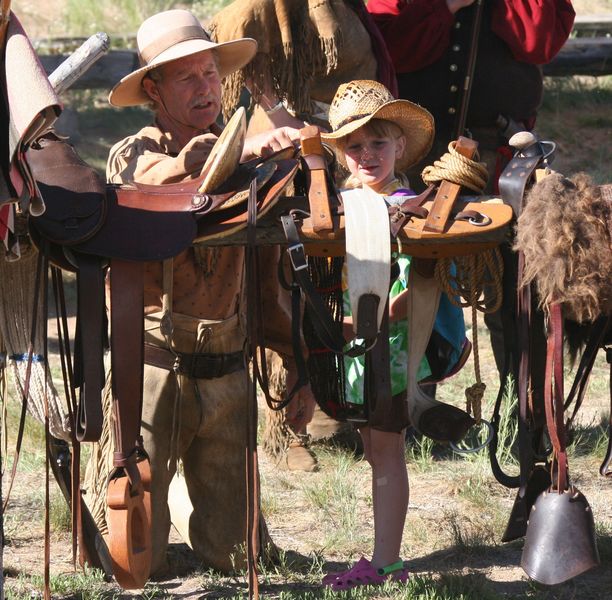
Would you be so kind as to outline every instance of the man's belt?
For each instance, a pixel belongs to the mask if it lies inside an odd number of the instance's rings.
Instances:
[[[144,363],[150,365],[170,371],[174,370],[179,373],[197,379],[211,379],[221,377],[245,368],[244,355],[242,351],[223,354],[217,353],[188,353],[176,352],[145,343],[144,348]]]

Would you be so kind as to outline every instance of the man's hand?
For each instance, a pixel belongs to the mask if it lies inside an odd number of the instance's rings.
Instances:
[[[241,161],[245,161],[258,156],[265,157],[281,149],[293,146],[299,139],[299,129],[286,126],[257,134],[246,139],[242,154]]]
[[[446,3],[450,12],[454,14],[459,10],[472,4],[476,1],[474,0],[446,0]]]
[[[184,171],[187,173],[199,172],[207,159],[217,139],[215,135],[211,133],[206,133],[195,137],[188,142],[183,148],[177,157],[177,161],[184,166]]]

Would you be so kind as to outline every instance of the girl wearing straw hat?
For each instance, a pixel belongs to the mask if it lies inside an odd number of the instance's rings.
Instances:
[[[379,194],[382,203],[386,197],[414,195],[402,171],[425,156],[431,147],[434,131],[433,118],[428,111],[406,100],[396,100],[383,85],[375,81],[358,80],[340,86],[331,104],[329,117],[332,133],[322,135],[322,139],[333,146],[339,161],[350,173],[345,185],[352,188],[367,187]],[[409,486],[404,454],[405,429],[409,425],[407,417],[398,417],[400,421],[374,427],[367,422],[358,428],[363,440],[365,456],[372,468],[374,527],[374,550],[370,560],[363,557],[348,571],[325,575],[323,584],[335,590],[345,590],[360,586],[381,584],[389,578],[403,584],[408,578],[408,571],[400,556],[402,536],[408,506]],[[411,257],[399,256],[400,277],[393,283],[389,296],[389,337],[391,361],[391,388],[393,396],[405,398],[407,387],[407,278]],[[363,357],[345,359],[346,395],[348,401],[355,404],[363,403]],[[458,359],[465,336],[461,311],[456,309],[454,324],[447,336],[455,348],[454,362]],[[426,358],[420,364],[419,381],[431,374]],[[351,316],[345,318],[345,335],[353,336]],[[345,309],[351,309],[347,304],[345,291]]]

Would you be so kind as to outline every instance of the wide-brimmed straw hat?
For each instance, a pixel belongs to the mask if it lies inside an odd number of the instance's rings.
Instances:
[[[352,133],[374,118],[393,122],[400,127],[406,139],[405,152],[396,161],[396,168],[402,170],[416,163],[426,155],[432,146],[434,135],[434,120],[432,115],[422,107],[407,100],[397,100],[382,83],[371,80],[356,80],[339,86],[330,106],[329,115],[329,123],[333,132],[321,134],[322,139],[334,147],[340,139]],[[341,163],[345,163],[341,152],[338,157]]]
[[[214,49],[218,58],[219,73],[222,78],[246,65],[255,55],[257,48],[257,41],[251,38],[243,38],[222,43],[214,43],[195,16],[188,10],[174,9],[155,14],[143,22],[137,33],[137,42],[141,68],[123,77],[110,93],[109,102],[116,106],[134,106],[150,102],[150,99],[142,87],[142,80],[149,71],[169,62],[201,52]]]

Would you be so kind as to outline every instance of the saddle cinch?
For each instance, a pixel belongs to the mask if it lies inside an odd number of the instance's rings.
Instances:
[[[385,207],[379,196],[366,189],[337,193],[329,175],[324,152],[316,128],[302,130],[302,160],[307,168],[304,192],[308,199],[307,209],[286,206],[281,221],[287,241],[293,276],[301,288],[305,299],[305,338],[312,351],[309,360],[311,385],[322,409],[335,419],[364,420],[377,424],[399,421],[407,409],[413,427],[437,441],[457,444],[475,422],[474,418],[462,409],[438,401],[426,394],[417,383],[417,369],[427,348],[442,290],[432,276],[436,258],[476,254],[499,245],[503,240],[512,216],[512,207],[499,203],[488,203],[458,198],[461,186],[443,181],[432,201],[433,186],[417,197],[400,197],[400,201]],[[402,253],[417,257],[410,270],[409,323],[419,323],[418,327],[409,327],[408,403],[398,397],[383,403],[382,397],[390,399],[389,362],[387,301],[390,282],[390,253],[392,246]],[[329,368],[338,370],[343,352],[352,355],[365,354],[365,380],[368,415],[344,402],[342,384],[331,390],[326,382],[318,389],[318,372]],[[335,270],[337,280],[344,260],[346,260],[355,336],[364,341],[349,349],[342,335],[339,286],[313,280],[324,270],[328,276]],[[461,139],[458,144],[462,151],[473,154],[477,146],[470,140]],[[324,367],[318,361],[328,361]]]
[[[245,135],[245,118],[243,110],[226,128],[228,133],[220,137],[199,178],[191,182],[159,186],[133,185],[106,185],[96,172],[79,158],[72,146],[50,132],[31,145],[27,159],[47,208],[44,214],[29,219],[30,235],[36,246],[56,266],[76,273],[78,294],[74,378],[79,393],[76,437],[78,441],[96,441],[102,430],[101,395],[105,380],[103,353],[106,344],[105,275],[110,270],[110,339],[115,437],[114,470],[110,476],[107,494],[109,535],[107,540],[116,579],[126,589],[142,588],[148,578],[151,556],[150,537],[150,466],[139,434],[143,388],[143,273],[145,261],[161,261],[175,256],[188,247],[197,236],[198,224],[210,218],[212,228],[218,220],[214,213],[228,201],[228,210],[233,210],[234,230],[246,225],[246,218],[239,217],[244,208],[241,202],[232,203],[232,198],[247,195],[249,187],[256,192],[258,206],[270,204],[291,180],[297,168],[297,161],[281,157],[267,162],[255,161],[237,168],[218,193],[205,191],[220,184],[217,167],[227,158],[227,135]]]

